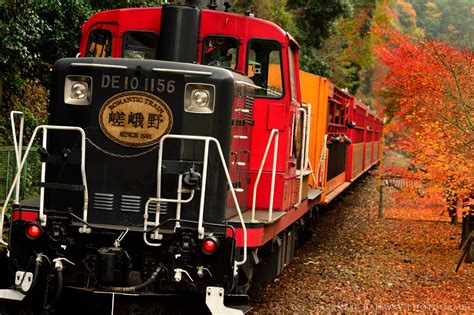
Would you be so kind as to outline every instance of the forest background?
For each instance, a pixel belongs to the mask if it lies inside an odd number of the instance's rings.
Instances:
[[[300,60],[302,69],[328,78],[340,87],[346,89],[370,107],[388,118],[390,125],[387,130],[389,144],[401,150],[410,157],[418,169],[401,175],[432,182],[436,193],[443,194],[448,186],[464,198],[473,192],[474,157],[473,68],[474,0],[234,0],[230,11],[242,13],[252,12],[255,16],[273,21],[292,34],[301,45]],[[26,114],[25,134],[31,134],[34,127],[47,121],[47,107],[50,85],[50,68],[59,58],[76,56],[82,23],[95,12],[109,9],[142,6],[160,6],[162,1],[148,0],[0,0],[0,145],[8,145],[12,142],[8,118],[10,110],[21,110]],[[217,4],[223,8],[224,0],[218,0]],[[199,5],[205,7],[207,1],[201,0]]]

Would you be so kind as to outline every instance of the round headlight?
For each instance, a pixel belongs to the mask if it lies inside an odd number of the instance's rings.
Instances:
[[[192,105],[198,107],[205,107],[209,105],[210,95],[209,91],[203,90],[193,90],[192,93],[191,97]]]
[[[76,82],[72,85],[71,90],[71,98],[78,99],[85,99],[87,96],[88,87],[86,83],[82,82]]]

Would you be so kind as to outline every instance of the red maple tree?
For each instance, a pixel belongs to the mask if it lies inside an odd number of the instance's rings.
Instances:
[[[422,180],[429,181],[429,185],[438,193],[444,194],[449,205],[468,199],[474,192],[474,60],[472,52],[454,48],[443,42],[426,39],[412,39],[394,30],[376,30],[385,39],[376,50],[380,61],[388,70],[385,79],[376,84],[377,95],[391,122],[389,132],[396,146],[408,154],[413,164],[417,166],[415,171],[406,172],[405,176],[410,176]]]

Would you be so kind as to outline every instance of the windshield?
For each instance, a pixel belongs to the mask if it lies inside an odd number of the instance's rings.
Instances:
[[[237,67],[237,61],[238,43],[237,39],[230,37],[214,36],[210,36],[205,38],[203,42],[203,64],[207,65],[220,67],[234,69],[234,71]]]
[[[91,32],[89,37],[87,49],[86,53],[86,57],[111,57],[111,52],[112,34],[109,30],[101,29],[96,29]]]

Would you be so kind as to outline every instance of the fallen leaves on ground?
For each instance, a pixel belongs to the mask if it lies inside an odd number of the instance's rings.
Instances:
[[[251,303],[254,307],[253,313],[363,312],[461,312],[472,313],[474,309],[472,294],[474,287],[474,265],[464,264],[458,273],[454,272],[460,242],[461,228],[444,222],[420,221],[416,211],[405,217],[401,216],[398,220],[377,218],[378,198],[376,174],[365,177],[351,186],[350,193],[345,193],[321,214],[313,239],[297,252],[294,260],[273,283],[260,292],[251,292]],[[384,208],[389,217],[404,210],[399,209],[393,198],[387,196]]]

